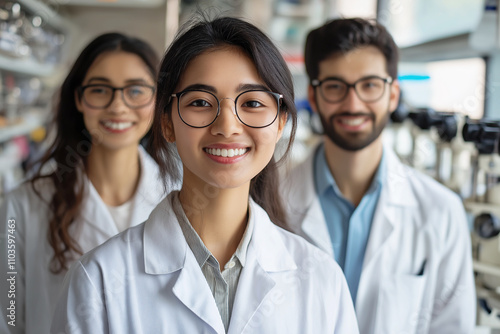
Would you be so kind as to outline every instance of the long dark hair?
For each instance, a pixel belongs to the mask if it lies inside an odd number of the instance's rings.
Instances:
[[[99,36],[86,46],[73,65],[60,90],[58,101],[52,126],[56,134],[54,141],[41,159],[37,169],[30,181],[33,189],[39,197],[43,198],[36,186],[37,180],[46,179],[54,188],[54,192],[49,204],[52,214],[49,218],[49,227],[48,240],[54,252],[50,265],[50,270],[54,273],[60,273],[68,268],[67,263],[70,259],[71,251],[82,255],[82,251],[70,232],[70,227],[81,211],[84,192],[83,172],[92,143],[91,136],[85,127],[82,113],[77,110],[75,99],[75,92],[82,83],[88,70],[98,56],[106,52],[121,51],[137,55],[144,61],[151,73],[152,77],[156,78],[157,68],[159,60],[154,50],[144,41],[117,33],[108,33]],[[50,172],[46,172],[50,167]]]
[[[165,140],[162,133],[162,117],[166,112],[170,118],[173,109],[170,97],[191,60],[202,53],[225,46],[233,46],[237,47],[247,54],[255,65],[260,76],[271,91],[278,92],[283,95],[283,101],[280,108],[280,113],[284,114],[292,121],[291,139],[281,161],[290,150],[296,129],[296,112],[294,101],[293,81],[289,70],[279,51],[267,36],[253,25],[238,18],[222,17],[211,20],[202,18],[183,27],[167,51],[161,63],[158,81],[158,92],[156,97],[155,116],[152,129],[151,154],[159,163],[162,176],[179,176],[177,172],[178,166],[174,160],[175,153]],[[278,188],[278,176],[277,163],[273,157],[266,167],[256,176],[252,179],[250,187],[250,195],[256,203],[265,209],[274,223],[281,226],[286,226],[284,210]]]

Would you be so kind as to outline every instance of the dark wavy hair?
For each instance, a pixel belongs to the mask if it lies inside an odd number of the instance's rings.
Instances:
[[[82,83],[88,70],[98,56],[106,52],[121,51],[136,55],[142,59],[147,66],[153,78],[156,78],[159,59],[151,46],[142,40],[117,33],[108,33],[99,36],[87,45],[75,62],[64,82],[60,90],[52,126],[56,133],[55,139],[39,162],[34,175],[30,180],[33,189],[38,196],[42,198],[36,186],[37,180],[46,179],[54,188],[54,194],[48,204],[52,213],[49,219],[49,227],[48,240],[54,252],[50,265],[50,270],[54,273],[59,273],[68,269],[68,262],[73,252],[82,254],[80,247],[70,233],[70,227],[82,209],[82,203],[85,189],[82,177],[92,142],[91,136],[85,127],[82,113],[77,110],[75,101],[77,89]],[[50,172],[46,172],[50,168]]]
[[[287,148],[281,160],[288,154],[293,141],[297,122],[292,78],[286,63],[277,48],[267,36],[255,26],[238,18],[224,17],[219,17],[212,20],[203,17],[198,20],[190,22],[183,27],[167,51],[161,63],[158,81],[158,92],[156,97],[155,116],[152,129],[151,154],[159,163],[161,172],[163,177],[170,176],[180,177],[177,172],[178,166],[173,158],[176,154],[163,137],[162,126],[162,119],[166,112],[171,120],[172,106],[172,101],[170,97],[191,60],[203,53],[230,46],[238,48],[251,58],[259,75],[271,91],[278,92],[283,95],[283,101],[280,108],[280,113],[284,114],[292,123],[291,138]],[[266,167],[250,181],[250,195],[256,203],[265,209],[274,223],[280,226],[286,226],[284,209],[278,189],[278,176],[277,163],[273,157]]]
[[[307,37],[305,47],[305,62],[306,70],[310,80],[318,79],[320,62],[336,54],[346,53],[363,46],[374,46],[383,54],[386,60],[386,69],[388,73],[393,79],[397,79],[398,49],[392,37],[385,27],[376,22],[359,18],[351,18],[349,19],[335,19],[327,22],[320,27],[310,31]]]

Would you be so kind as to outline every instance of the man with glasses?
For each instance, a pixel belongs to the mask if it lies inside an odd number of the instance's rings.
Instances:
[[[383,146],[381,134],[389,119],[390,113],[397,107],[400,89],[397,79],[398,50],[392,38],[385,28],[379,24],[361,19],[341,19],[331,21],[309,33],[305,49],[305,63],[310,82],[308,90],[308,100],[320,119],[324,130],[324,140],[308,159],[286,177],[282,192],[287,200],[290,228],[333,256],[342,268],[346,276],[355,307],[361,333],[473,333],[476,306],[471,256],[470,239],[464,210],[459,197],[435,181],[402,164],[391,149]]]

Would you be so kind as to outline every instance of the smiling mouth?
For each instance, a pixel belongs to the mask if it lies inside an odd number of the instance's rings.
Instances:
[[[103,121],[102,124],[106,127],[113,130],[124,130],[129,128],[133,126],[133,122],[117,122],[107,121]]]
[[[340,123],[345,124],[351,126],[357,126],[363,124],[367,119],[368,118],[364,116],[362,117],[356,117],[340,118],[339,116],[338,120]]]
[[[234,157],[243,155],[248,152],[249,148],[233,149],[205,148],[204,151],[209,154],[211,155],[223,157]]]

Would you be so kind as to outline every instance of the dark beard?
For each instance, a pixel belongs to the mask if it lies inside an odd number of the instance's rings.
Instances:
[[[356,151],[361,150],[373,143],[381,134],[389,120],[390,113],[388,112],[377,126],[375,115],[372,113],[358,113],[344,112],[330,116],[329,120],[327,121],[318,110],[318,114],[320,118],[323,129],[323,133],[335,144],[342,149],[348,151]],[[371,132],[368,137],[362,139],[355,135],[350,138],[343,137],[335,131],[334,124],[335,117],[344,116],[347,115],[354,116],[354,115],[363,116],[368,116],[372,121],[373,126]]]

